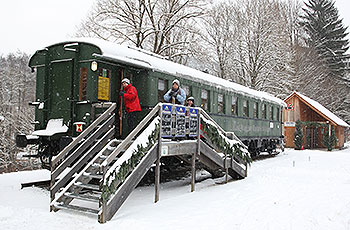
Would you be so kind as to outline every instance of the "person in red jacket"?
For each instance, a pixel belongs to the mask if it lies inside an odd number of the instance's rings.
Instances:
[[[141,110],[141,108],[136,88],[130,84],[130,80],[126,78],[124,78],[121,83],[122,85],[123,90],[120,91],[120,95],[124,97],[124,102],[127,115],[127,120],[128,130],[129,134],[135,127],[136,125],[136,113]]]

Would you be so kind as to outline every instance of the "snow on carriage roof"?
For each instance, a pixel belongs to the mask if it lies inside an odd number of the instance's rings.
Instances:
[[[121,45],[103,40],[92,38],[77,38],[71,42],[78,42],[89,43],[95,45],[101,49],[103,55],[95,55],[101,57],[114,59],[124,63],[129,63],[141,67],[159,71],[170,74],[183,77],[183,78],[191,80],[194,78],[200,82],[211,85],[215,87],[224,89],[229,91],[233,91],[252,96],[260,100],[264,100],[276,103],[281,105],[286,106],[283,100],[279,99],[268,93],[251,89],[236,83],[220,78],[186,66],[176,63],[170,61],[161,56],[139,48]]]
[[[347,123],[338,117],[333,113],[316,101],[298,92],[295,91],[284,100],[286,100],[288,99],[295,94],[297,95],[312,106],[313,107],[319,111],[328,118],[335,123],[340,126],[346,127],[350,127]]]

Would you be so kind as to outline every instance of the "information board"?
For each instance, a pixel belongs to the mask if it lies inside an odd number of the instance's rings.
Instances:
[[[176,114],[175,119],[176,123],[175,130],[175,137],[185,137],[186,135],[186,121],[185,117],[186,113],[186,108],[183,106],[176,106]]]
[[[199,134],[197,134],[198,128],[198,119],[199,121],[198,113],[198,109],[190,108],[189,109],[189,136],[191,137],[195,137]]]
[[[162,125],[161,136],[165,138],[172,137],[172,105],[163,104],[162,106],[161,119]]]

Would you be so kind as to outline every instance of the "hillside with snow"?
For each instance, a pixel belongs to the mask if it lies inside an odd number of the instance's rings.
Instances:
[[[350,147],[343,150],[336,150],[329,152],[318,150],[308,150],[298,151],[289,149],[275,157],[253,162],[249,170],[247,178],[239,181],[231,181],[227,184],[222,183],[225,178],[207,179],[197,183],[195,192],[190,193],[190,178],[161,184],[160,199],[159,203],[154,204],[154,186],[137,187],[113,219],[105,224],[98,224],[96,216],[63,210],[56,212],[49,212],[49,191],[35,187],[21,189],[21,183],[49,178],[49,171],[43,170],[5,174],[0,175],[0,223],[1,229],[24,229],[28,230],[53,229],[116,229],[120,230],[127,229],[217,229],[254,230],[258,229],[299,230],[303,229],[308,230],[350,230]],[[198,172],[199,177],[205,172]]]

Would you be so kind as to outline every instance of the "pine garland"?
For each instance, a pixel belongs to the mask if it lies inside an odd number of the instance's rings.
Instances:
[[[124,182],[127,177],[132,170],[136,168],[136,166],[140,163],[142,159],[154,145],[158,140],[160,125],[156,123],[156,127],[148,137],[148,141],[145,147],[142,145],[137,145],[137,150],[134,150],[131,157],[126,161],[124,161],[116,171],[109,175],[106,179],[106,183],[102,187],[102,192],[101,199],[104,201],[108,201],[112,194],[114,194],[117,190],[119,185]]]
[[[243,153],[242,149],[246,149],[247,148],[243,145],[239,143],[232,144],[226,141],[226,140],[219,132],[216,127],[206,122],[201,118],[202,131],[210,140],[214,145],[219,148],[219,150],[228,155],[234,158],[238,157],[250,165],[252,161],[252,160],[249,154],[247,154]]]
[[[325,123],[321,123],[316,121],[300,121],[301,125],[306,126],[304,127],[308,127],[317,128],[322,127],[324,128],[328,126],[329,125]]]

